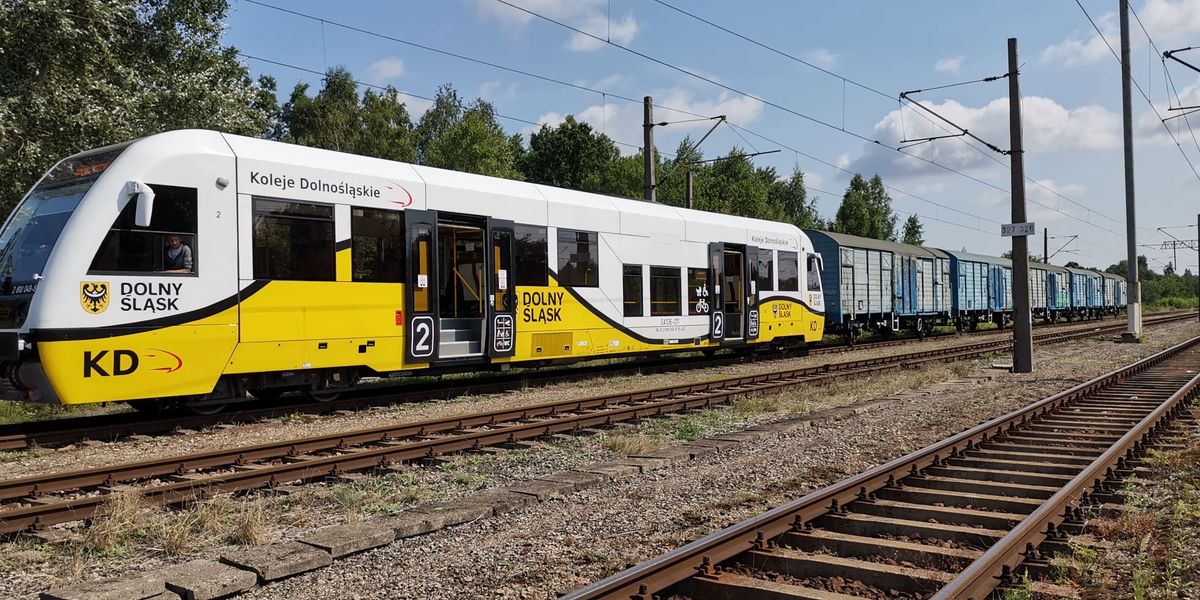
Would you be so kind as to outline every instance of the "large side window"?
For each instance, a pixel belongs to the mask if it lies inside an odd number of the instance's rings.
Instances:
[[[404,282],[405,266],[404,256],[405,236],[403,212],[399,211],[353,207],[351,211],[352,267],[352,280],[368,282]]]
[[[522,286],[547,286],[548,253],[547,238],[547,231],[545,227],[517,224],[514,228],[516,250],[515,273],[515,285]]]
[[[330,281],[335,280],[334,255],[334,217],[333,206],[258,198],[254,198],[253,245],[253,265],[255,279]]]
[[[192,188],[150,184],[155,193],[154,210],[149,228],[140,228],[135,225],[136,200],[130,200],[116,219],[91,263],[91,271],[142,273],[195,273],[197,269],[197,190]]]
[[[641,265],[623,265],[623,303],[624,309],[623,313],[625,317],[643,317],[643,280],[642,275],[643,271]]]
[[[760,292],[774,291],[774,251],[759,248],[757,258],[758,264],[757,291]]]
[[[711,299],[708,284],[708,268],[688,268],[688,315],[708,315],[711,310]]]
[[[681,316],[681,270],[677,267],[650,267],[650,292],[651,316]]]
[[[597,233],[562,229],[558,229],[558,274],[559,284],[564,286],[585,287],[598,287],[598,244]]]
[[[818,254],[808,254],[807,289],[811,292],[821,292],[821,280],[820,276],[821,268],[821,260]]]
[[[779,251],[779,291],[799,291],[798,280],[798,256],[796,252],[784,251]]]

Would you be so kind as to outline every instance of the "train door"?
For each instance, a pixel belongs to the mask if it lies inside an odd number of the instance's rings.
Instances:
[[[749,284],[747,280],[747,256],[743,247],[724,246],[722,260],[722,287],[725,292],[722,296],[722,307],[725,325],[724,339],[730,341],[742,341],[745,337],[746,314],[745,306]]]
[[[495,219],[489,219],[488,226],[491,242],[488,289],[489,309],[488,356],[495,358],[513,356],[515,352],[515,292],[513,287],[514,227],[514,222]]]
[[[713,341],[719,343],[726,337],[723,293],[727,288],[723,286],[724,278],[724,245],[719,242],[710,242],[708,247],[709,259],[708,285],[711,286],[710,293],[711,306],[710,321],[710,336]]]
[[[438,289],[437,254],[437,214],[433,211],[407,209],[405,213],[406,233],[409,266],[405,289],[406,325],[406,363],[426,363],[436,360],[439,346],[438,307],[439,296],[434,292]]]
[[[438,320],[439,333],[438,346],[438,358],[480,357],[483,353],[484,325],[490,309],[487,294],[489,276],[488,263],[489,248],[486,218],[440,213],[437,220]]]
[[[759,315],[758,300],[761,290],[758,289],[758,281],[766,274],[760,273],[758,257],[759,251],[757,247],[746,245],[744,254],[745,260],[746,285],[744,289],[745,302],[744,306],[745,318],[745,340],[757,340],[759,333]]]

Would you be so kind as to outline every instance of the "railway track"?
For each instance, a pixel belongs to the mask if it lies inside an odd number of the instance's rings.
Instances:
[[[547,385],[603,375],[614,376],[705,369],[759,359],[770,359],[773,354],[762,354],[752,357],[743,355],[671,358],[550,370],[536,370],[453,379],[436,379],[409,384],[368,386],[346,393],[343,398],[330,402],[250,402],[216,415],[165,414],[159,415],[131,412],[75,417],[67,417],[0,425],[0,451],[22,450],[35,447],[53,447],[85,441],[112,441],[133,435],[165,434],[178,430],[193,430],[221,424],[253,422],[293,414],[325,414],[345,410],[358,410],[369,407],[451,398],[465,395],[503,392],[535,385]],[[803,351],[809,356],[909,345],[920,341],[915,337],[856,344],[853,348],[842,344],[810,347]],[[1097,324],[1077,324],[1051,326],[1051,330],[1068,329],[1092,330]],[[1147,324],[1177,319],[1185,313],[1163,315],[1147,320]],[[1004,333],[998,329],[962,333],[983,336]],[[953,333],[931,336],[925,339],[952,337]],[[783,354],[782,359],[796,354]]]
[[[510,409],[506,410],[411,423],[96,468],[0,481],[0,535],[91,518],[103,507],[108,491],[121,486],[138,486],[145,501],[162,505],[185,503],[214,493],[238,491],[326,478],[353,471],[388,468],[402,462],[601,427],[722,404],[747,394],[906,367],[924,363],[969,359],[1009,348],[1007,339],[984,342],[744,376]],[[1035,339],[1043,343],[1091,337],[1099,330],[1040,333]]]
[[[571,600],[676,598],[683,599],[779,599],[848,600],[855,598],[984,599],[1012,586],[1051,597],[1055,590],[1036,581],[1051,572],[1046,557],[1055,550],[1068,550],[1067,533],[1079,530],[1090,507],[1119,500],[1118,485],[1145,452],[1179,420],[1195,425],[1184,409],[1200,390],[1200,337],[1040,401],[734,525],[566,596]]]

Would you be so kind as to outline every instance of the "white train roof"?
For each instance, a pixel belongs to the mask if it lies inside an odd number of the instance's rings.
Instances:
[[[189,143],[199,136],[221,135],[239,160],[239,171],[246,164],[292,166],[312,171],[391,179],[423,188],[421,194],[415,193],[411,207],[495,216],[523,223],[652,237],[670,237],[679,240],[702,242],[716,240],[776,249],[798,249],[806,238],[799,228],[789,224],[689,209],[512,180],[379,159],[247,137],[203,131],[191,130],[159,134],[146,140],[170,136],[173,143]]]

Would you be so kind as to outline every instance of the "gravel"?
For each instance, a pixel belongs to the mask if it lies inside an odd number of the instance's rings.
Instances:
[[[743,445],[728,453],[592,489],[514,513],[407,540],[335,563],[332,567],[275,584],[253,593],[258,598],[477,597],[547,598],[587,583],[836,480],[932,442],[949,434],[1196,334],[1192,324],[1152,328],[1146,344],[1130,346],[1103,341],[1035,348],[1039,371],[1032,375],[1014,375],[987,368],[989,361],[947,364],[759,396],[745,406],[670,419],[657,419],[599,435],[568,437],[533,444],[527,449],[457,456],[397,475],[352,484],[307,486],[294,496],[217,500],[216,512],[266,514],[258,542],[295,537],[305,530],[395,511],[424,500],[460,497],[483,489],[613,458],[622,438],[647,438],[660,445],[874,398],[891,397],[892,401],[841,421],[824,422],[788,435]],[[157,539],[137,540],[113,555],[79,554],[78,546],[21,543],[0,547],[0,565],[10,576],[0,583],[0,597],[24,597],[63,581],[98,579],[200,557],[214,557],[233,543],[231,530],[215,530],[183,552],[167,553]],[[218,433],[226,442],[234,434],[241,444],[254,432],[289,438],[309,427],[337,430],[368,426],[371,419],[399,421],[596,394],[596,381],[499,396],[401,407],[396,410],[229,429]],[[605,392],[698,379],[696,372],[627,378],[604,381]],[[723,374],[782,369],[779,361],[723,368]],[[163,522],[163,530],[188,514],[148,511],[146,522]],[[163,439],[172,443],[209,437],[204,433]],[[831,360],[824,356],[789,362],[796,366]],[[151,445],[153,441],[110,445],[115,449]],[[107,449],[92,449],[94,461]]]
[[[928,394],[899,396],[895,401],[840,421],[823,422],[787,435],[745,444],[729,453],[592,489],[506,515],[403,541],[335,563],[332,567],[270,585],[249,594],[250,598],[552,598],[736,522],[772,506],[932,442],[1092,376],[1151,353],[1196,334],[1194,324],[1155,328],[1145,343],[1134,347],[1101,340],[1034,350],[1039,371],[1031,375],[981,370],[977,377],[994,377],[986,386],[973,377],[923,388]]]

